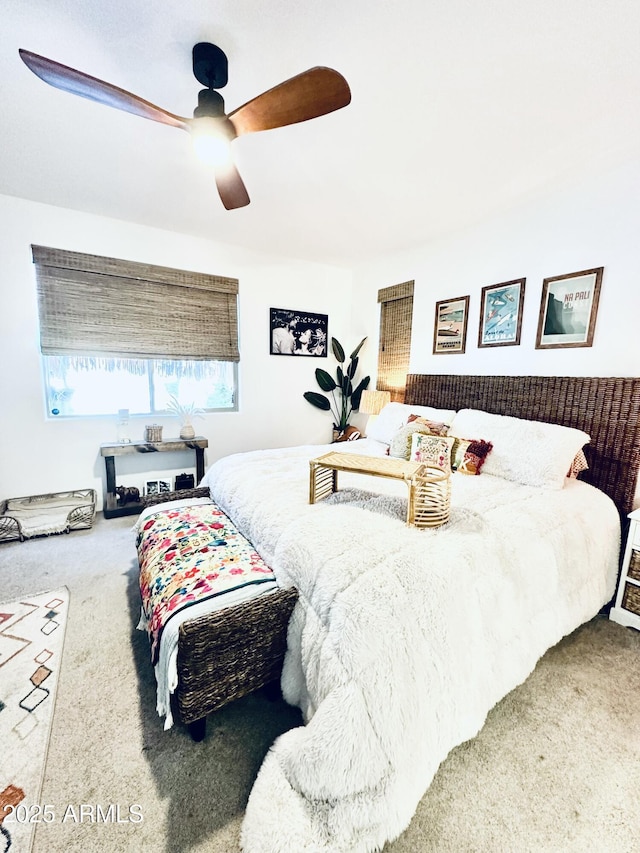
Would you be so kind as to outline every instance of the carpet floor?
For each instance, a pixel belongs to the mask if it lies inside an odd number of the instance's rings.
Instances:
[[[232,853],[239,850],[239,831],[248,794],[267,749],[280,733],[301,723],[298,710],[257,693],[229,705],[209,718],[206,741],[196,745],[180,725],[165,733],[155,710],[155,684],[146,635],[136,630],[139,610],[136,558],[130,518],[106,520],[99,516],[91,530],[0,545],[0,570],[4,600],[65,585],[70,591],[69,617],[41,801],[51,806],[54,820],[36,825],[33,853],[93,852]],[[409,828],[385,849],[385,853],[583,853],[587,850],[631,853],[640,849],[640,633],[597,617],[547,653],[529,679],[494,708],[479,736],[451,751],[421,802]]]

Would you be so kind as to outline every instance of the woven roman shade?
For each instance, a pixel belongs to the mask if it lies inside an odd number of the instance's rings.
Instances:
[[[37,278],[41,349],[44,355],[70,355],[179,360],[239,360],[237,309],[238,280],[234,279],[33,245],[32,250]]]
[[[376,388],[380,390],[389,390],[392,401],[404,401],[404,392],[410,359],[414,282],[410,281],[378,290],[378,301],[380,305],[380,332]]]

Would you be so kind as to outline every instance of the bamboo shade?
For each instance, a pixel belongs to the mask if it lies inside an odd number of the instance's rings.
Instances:
[[[32,250],[37,277],[41,349],[44,355],[76,355],[130,358],[149,358],[239,361],[237,310],[238,280],[33,245]]]
[[[381,304],[380,313],[380,332],[376,388],[380,390],[389,390],[392,401],[403,401],[404,391],[410,357],[414,282],[411,281],[378,290],[378,300]]]

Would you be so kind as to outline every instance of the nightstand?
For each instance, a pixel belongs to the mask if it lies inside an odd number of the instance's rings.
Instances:
[[[640,508],[629,513],[630,525],[621,573],[614,607],[610,611],[609,618],[619,624],[640,630]]]

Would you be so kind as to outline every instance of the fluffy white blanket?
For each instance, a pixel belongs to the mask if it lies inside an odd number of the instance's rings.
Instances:
[[[406,829],[418,803],[449,750],[479,732],[490,709],[531,673],[542,653],[595,614],[614,592],[620,535],[616,508],[604,494],[581,482],[569,481],[562,491],[548,491],[510,483],[490,475],[453,477],[452,521],[437,530],[411,530],[399,519],[343,503],[308,505],[308,460],[330,448],[307,447],[236,455],[216,462],[204,478],[214,497],[273,568],[282,585],[295,585],[301,593],[290,626],[282,684],[286,700],[302,708],[306,725],[284,733],[268,752],[250,796],[241,834],[245,853],[338,853],[375,851]],[[341,474],[340,485],[405,496],[403,483]]]

